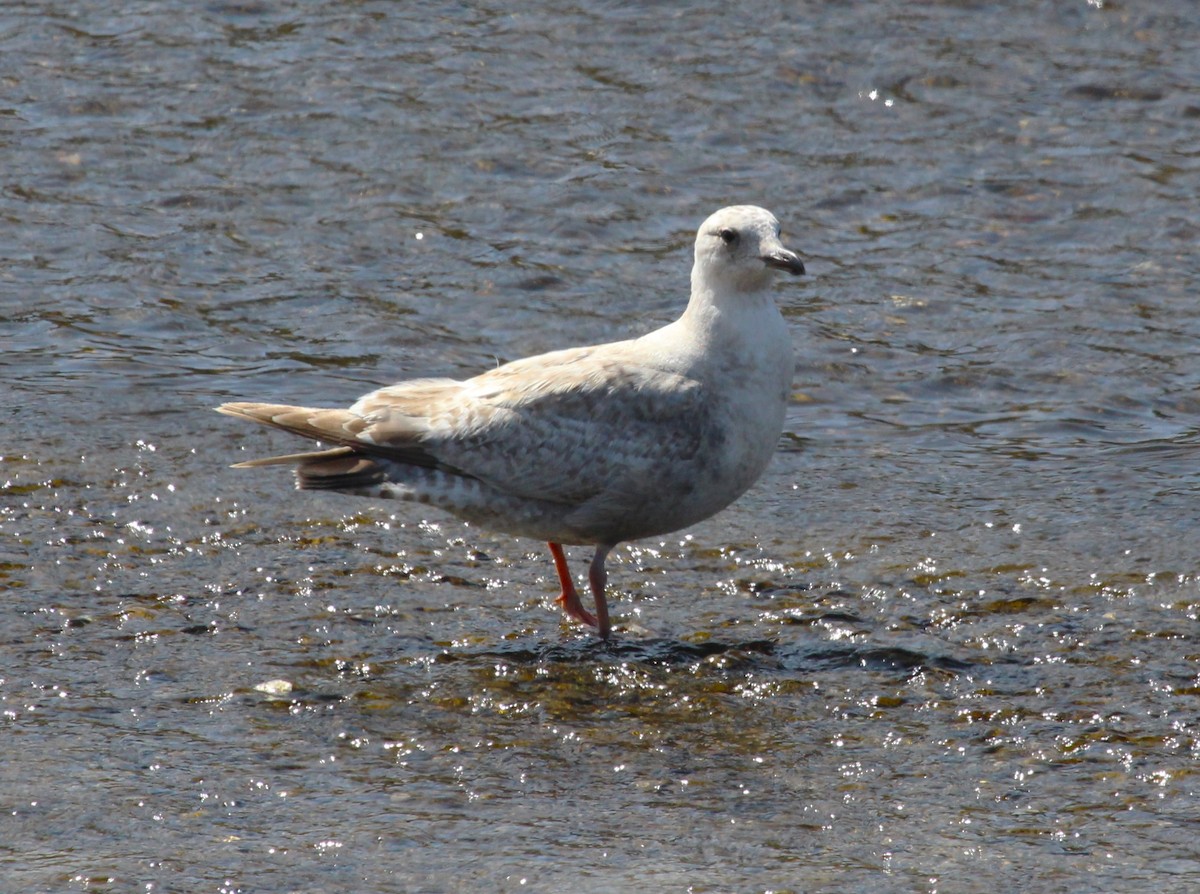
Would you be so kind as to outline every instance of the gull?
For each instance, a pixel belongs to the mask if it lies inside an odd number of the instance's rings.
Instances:
[[[297,488],[428,503],[481,528],[548,542],[562,590],[556,600],[569,618],[593,626],[604,640],[612,631],[606,599],[606,558],[618,543],[675,532],[710,517],[737,499],[759,478],[777,448],[795,367],[789,331],[769,291],[775,270],[804,274],[803,261],[780,242],[780,225],[770,211],[741,204],[718,210],[704,221],[696,236],[689,303],[678,320],[635,339],[554,351],[505,364],[469,379],[427,378],[408,380],[367,393],[346,410],[246,402],[224,403],[217,412],[281,429],[326,444],[328,449],[238,462],[236,468],[294,464]],[[562,545],[595,546],[588,577],[596,613],[581,604]]]

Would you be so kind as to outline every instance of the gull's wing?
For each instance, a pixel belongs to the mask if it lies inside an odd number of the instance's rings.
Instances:
[[[360,400],[352,409],[370,422],[359,438],[387,450],[409,451],[416,446],[440,467],[480,480],[510,495],[561,503],[580,503],[611,487],[636,488],[641,481],[650,487],[671,465],[685,464],[695,453],[706,430],[707,408],[702,386],[693,380],[630,362],[619,352],[604,347],[566,350],[512,363],[435,393],[425,384],[404,383],[374,392]]]
[[[477,479],[509,495],[575,505],[615,487],[627,492],[653,486],[669,475],[684,474],[707,431],[709,411],[703,387],[694,380],[633,363],[615,345],[562,351],[511,363],[464,382],[445,379],[413,380],[370,392],[345,411],[257,404],[226,404],[221,412],[253,420],[337,446],[321,453],[251,461],[244,466],[299,460],[334,460],[324,465],[332,477],[364,469],[351,454],[366,455],[385,462],[372,473],[380,481],[389,462],[431,468]],[[324,486],[368,483],[364,481],[332,481]]]

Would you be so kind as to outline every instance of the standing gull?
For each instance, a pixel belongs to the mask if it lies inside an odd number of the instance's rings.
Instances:
[[[562,589],[557,599],[567,616],[597,628],[602,639],[612,631],[605,596],[607,556],[617,543],[673,532],[703,520],[729,505],[758,479],[774,452],[781,432],[793,371],[793,354],[786,324],[768,291],[776,269],[802,275],[802,260],[782,245],[777,218],[762,208],[744,205],[725,208],[708,217],[697,233],[689,304],[680,319],[639,338],[594,346],[570,348],[515,361],[467,380],[415,379],[370,392],[346,410],[242,402],[223,404],[217,411],[334,445],[329,449],[237,463],[238,468],[295,463],[298,488],[429,503],[482,528],[548,541]],[[594,615],[581,604],[561,544],[595,545],[588,577],[595,604]]]

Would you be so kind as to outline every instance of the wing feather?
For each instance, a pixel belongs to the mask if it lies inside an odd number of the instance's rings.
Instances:
[[[690,463],[710,427],[706,393],[700,382],[627,361],[620,352],[587,347],[557,352],[508,364],[464,382],[446,379],[413,380],[382,388],[363,396],[349,409],[338,410],[251,403],[224,404],[219,411],[338,446],[332,451],[250,461],[249,465],[315,460],[325,462],[311,471],[327,471],[331,482],[344,473],[358,481],[377,470],[354,464],[342,450],[477,479],[506,494],[560,504],[582,504],[607,492],[648,491],[665,476],[691,474]]]

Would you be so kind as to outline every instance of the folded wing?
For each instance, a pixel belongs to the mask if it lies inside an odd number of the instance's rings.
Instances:
[[[613,489],[627,493],[661,483],[662,476],[690,475],[690,461],[710,427],[704,389],[696,382],[589,348],[569,350],[508,364],[464,382],[446,379],[413,380],[370,392],[348,409],[339,410],[243,403],[225,404],[220,411],[334,445],[330,450],[248,461],[240,466],[297,463],[302,488],[356,489],[403,475],[404,466],[438,470],[482,482],[507,495],[578,506]]]

